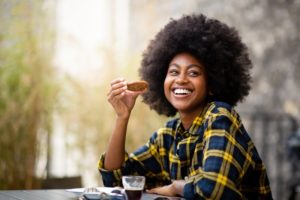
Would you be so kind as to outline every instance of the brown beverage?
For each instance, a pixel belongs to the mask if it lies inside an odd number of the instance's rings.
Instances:
[[[142,189],[134,188],[127,188],[129,189],[125,189],[125,190],[127,197],[128,200],[140,200],[142,195]]]

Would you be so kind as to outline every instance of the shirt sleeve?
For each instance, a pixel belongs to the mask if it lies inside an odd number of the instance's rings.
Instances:
[[[114,170],[106,170],[104,167],[105,153],[101,155],[99,160],[98,163],[98,169],[102,177],[103,182],[104,186],[109,187],[121,186],[122,182],[122,168]],[[128,153],[125,154],[125,159],[124,163],[127,163],[129,158]]]
[[[240,122],[234,115],[212,114],[206,122],[203,141],[203,147],[199,161],[201,164],[194,166],[193,170],[184,189],[184,197],[187,199],[206,199],[241,199],[242,195],[237,188],[237,185],[241,179],[245,168],[249,163],[250,156],[248,151],[245,150],[244,144],[239,143],[238,139],[240,132]],[[196,147],[195,154],[199,154]]]
[[[159,154],[159,148],[157,144],[157,133],[154,133],[147,143],[134,152],[130,154],[126,153],[124,162],[120,169],[112,170],[110,171],[105,169],[104,166],[105,154],[102,154],[99,160],[98,164],[98,168],[102,176],[103,182],[104,185],[109,187],[118,186],[122,186],[122,175],[141,175],[146,176],[146,188],[154,187],[158,185],[163,185],[171,182],[168,173],[164,169],[162,160]]]

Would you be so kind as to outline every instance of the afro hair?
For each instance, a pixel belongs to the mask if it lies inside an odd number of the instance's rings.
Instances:
[[[170,116],[174,116],[178,111],[169,103],[164,94],[164,82],[169,64],[173,57],[178,54],[184,52],[190,53],[204,65],[207,74],[209,91],[213,95],[209,97],[209,101],[222,101],[235,106],[238,102],[243,100],[249,93],[251,80],[250,71],[252,64],[248,54],[248,50],[235,29],[215,19],[210,19],[201,14],[197,15],[184,16],[177,20],[172,19],[156,36],[150,43],[143,55],[141,66],[139,70],[139,74],[141,78],[149,83],[149,91],[143,94],[143,102],[147,104],[159,114]]]

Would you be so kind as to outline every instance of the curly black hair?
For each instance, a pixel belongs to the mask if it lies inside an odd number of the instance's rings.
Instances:
[[[143,58],[139,72],[140,77],[149,83],[149,91],[143,94],[143,101],[147,104],[159,114],[163,114],[167,116],[174,116],[178,111],[169,103],[164,94],[164,82],[168,68],[169,63],[176,54],[186,52],[191,54],[203,64],[206,70],[209,90],[212,94],[209,101],[222,101],[235,106],[238,102],[243,100],[249,93],[251,80],[250,71],[252,67],[252,63],[249,57],[248,50],[235,29],[215,19],[210,19],[202,14],[183,16],[177,20],[172,19],[156,36],[154,40],[151,40],[149,46],[143,54]]]

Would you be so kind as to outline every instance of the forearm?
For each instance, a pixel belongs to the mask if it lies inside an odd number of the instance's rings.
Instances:
[[[104,163],[105,169],[110,170],[119,169],[124,161],[125,149],[126,131],[129,118],[123,118],[117,117],[112,135],[109,142],[107,150],[105,154],[105,158]]]
[[[186,181],[184,180],[176,180],[172,182],[174,193],[177,195],[183,196],[184,187],[186,183]]]

